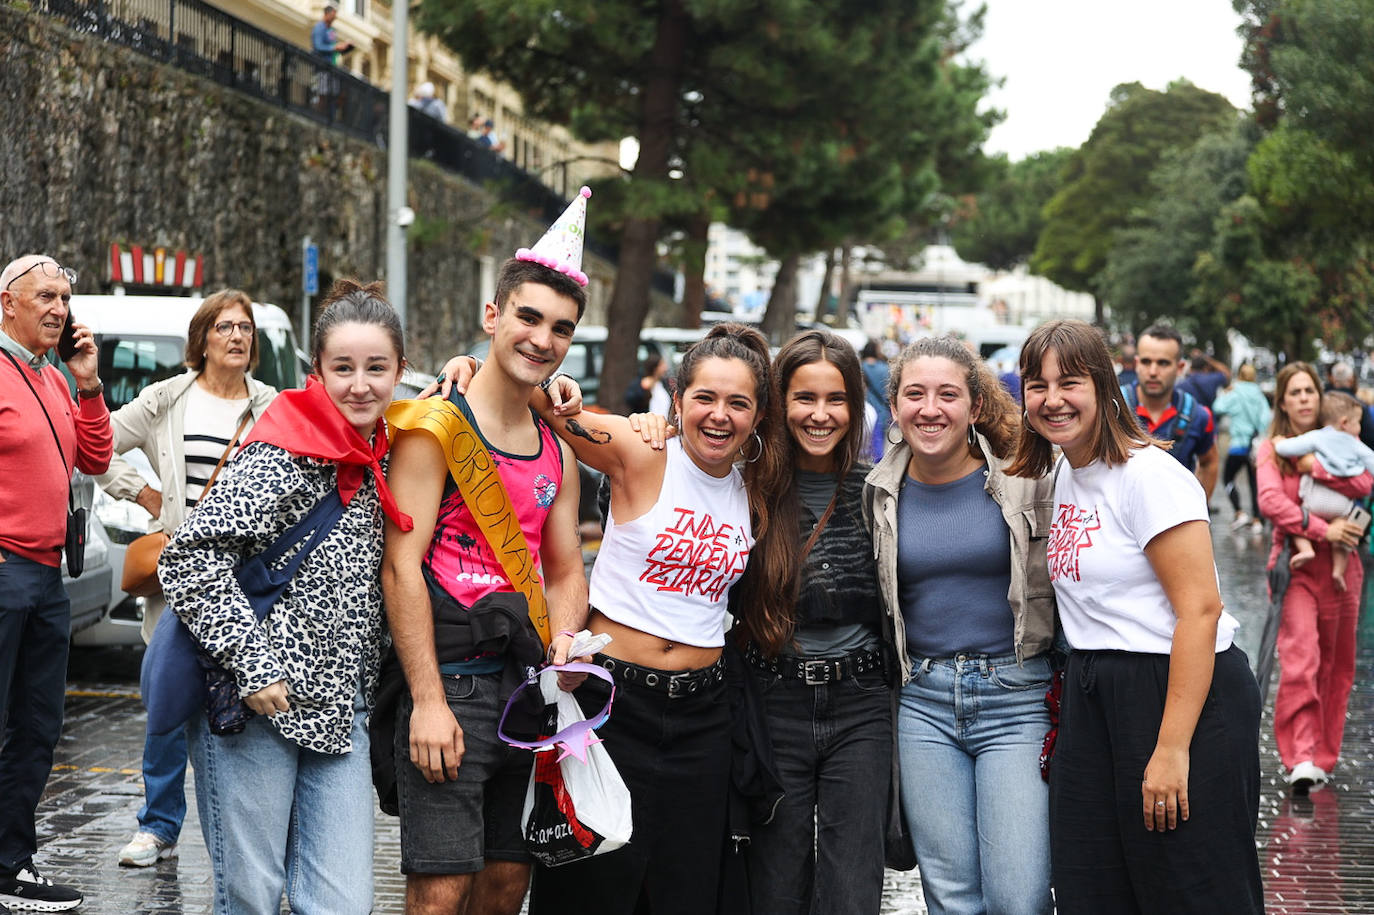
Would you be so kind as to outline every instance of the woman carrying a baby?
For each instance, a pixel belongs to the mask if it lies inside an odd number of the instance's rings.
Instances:
[[[1271,569],[1292,541],[1292,578],[1285,595],[1278,641],[1280,676],[1275,705],[1275,732],[1280,755],[1295,794],[1325,785],[1339,758],[1347,705],[1354,677],[1358,606],[1363,580],[1362,563],[1345,561],[1342,578],[1336,579],[1338,547],[1349,553],[1358,543],[1364,527],[1342,513],[1323,518],[1318,503],[1324,495],[1363,500],[1370,492],[1374,477],[1354,449],[1334,436],[1350,437],[1338,430],[1308,437],[1323,425],[1321,384],[1316,370],[1305,362],[1287,364],[1276,379],[1274,415],[1269,438],[1260,443],[1257,458],[1259,506],[1275,530],[1269,565]],[[1343,415],[1333,399],[1332,415]],[[1304,506],[1303,489],[1311,500]]]

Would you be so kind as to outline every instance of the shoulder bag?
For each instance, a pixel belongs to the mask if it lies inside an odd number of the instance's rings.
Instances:
[[[203,704],[213,733],[228,734],[241,732],[252,714],[242,702],[233,676],[204,651],[175,612],[163,612],[147,647],[141,673],[141,694],[148,713],[148,733],[166,734],[184,722]],[[279,536],[267,549],[240,565],[234,573],[258,620],[265,619],[308,554],[326,538],[345,510],[336,489],[321,499],[302,520]],[[278,570],[269,566],[302,540],[305,544]]]

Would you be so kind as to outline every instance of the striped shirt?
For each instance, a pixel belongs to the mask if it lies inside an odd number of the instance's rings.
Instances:
[[[187,402],[184,423],[184,448],[186,467],[185,505],[188,511],[198,502],[205,487],[229,444],[233,435],[249,406],[251,398],[224,399],[208,393],[194,382],[187,391]],[[240,435],[240,441],[252,427],[251,420]]]

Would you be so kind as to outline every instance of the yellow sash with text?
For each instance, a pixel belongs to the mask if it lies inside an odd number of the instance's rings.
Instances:
[[[434,436],[443,449],[450,473],[464,501],[514,589],[527,598],[530,619],[544,645],[549,646],[551,637],[546,600],[539,574],[511,501],[489,452],[469,420],[453,402],[436,397],[420,400],[403,400],[393,403],[385,413],[390,438],[400,431],[423,430]]]

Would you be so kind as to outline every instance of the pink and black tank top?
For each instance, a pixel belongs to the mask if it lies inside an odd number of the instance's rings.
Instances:
[[[424,564],[434,581],[464,607],[469,607],[489,593],[512,590],[499,560],[476,523],[450,476],[446,481],[435,530]],[[534,454],[518,455],[498,450],[486,440],[466,403],[457,402],[486,446],[509,496],[534,562],[539,565],[542,530],[549,511],[562,484],[564,471],[560,444],[549,426],[537,417],[533,417],[539,433],[539,447]]]

